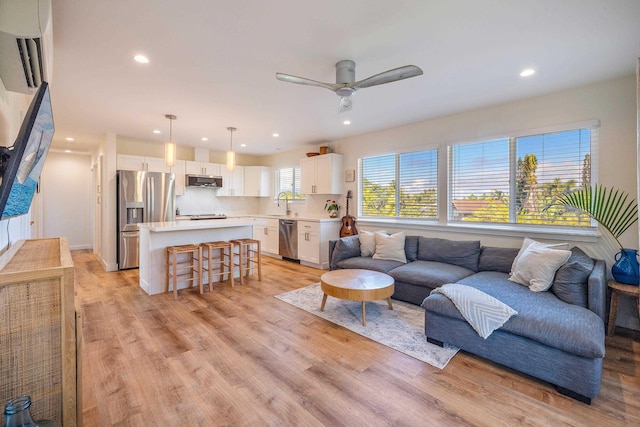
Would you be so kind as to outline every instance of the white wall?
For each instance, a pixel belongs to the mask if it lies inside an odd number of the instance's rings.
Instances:
[[[42,237],[58,237],[63,236],[67,238],[70,249],[92,249],[92,191],[91,157],[87,155],[73,154],[50,151],[47,157],[41,176],[41,190],[43,217]]]
[[[597,154],[598,182],[607,186],[614,186],[633,195],[637,195],[636,174],[635,122],[636,118],[635,95],[635,79],[632,76],[511,103],[424,121],[400,127],[332,142],[333,151],[344,154],[344,169],[357,169],[358,158],[413,148],[440,146],[450,142],[481,140],[508,135],[512,132],[543,128],[595,119],[600,120],[599,137],[599,149]],[[469,232],[459,238],[480,238],[485,244],[520,246],[522,236],[513,238]],[[638,248],[638,225],[625,232],[621,240],[624,247]],[[345,184],[345,191],[350,189],[357,193],[357,182]],[[590,249],[601,254],[598,242]],[[354,206],[358,203],[355,196]]]

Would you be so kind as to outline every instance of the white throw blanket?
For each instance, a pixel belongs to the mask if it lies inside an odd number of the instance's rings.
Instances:
[[[438,293],[443,295],[450,299],[463,316],[479,335],[485,339],[490,336],[493,331],[501,327],[510,318],[517,313],[514,309],[493,297],[479,290],[469,286],[460,284],[446,284],[438,288],[434,289],[431,293]]]

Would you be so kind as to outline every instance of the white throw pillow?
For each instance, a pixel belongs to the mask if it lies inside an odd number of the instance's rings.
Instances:
[[[375,252],[373,255],[373,259],[396,260],[405,263],[407,262],[405,252],[405,236],[404,232],[400,232],[390,235],[385,233],[377,232],[375,234]]]
[[[551,287],[556,271],[568,260],[571,255],[571,251],[562,249],[553,249],[542,243],[536,242],[532,242],[519,257],[509,279],[509,280],[529,287],[530,291],[539,292],[546,291]]]
[[[371,257],[375,252],[376,247],[375,238],[375,232],[366,231],[360,230],[358,235],[359,235],[360,244],[361,256],[366,257]],[[386,230],[381,230],[380,233],[385,233],[386,235]]]
[[[525,237],[520,250],[516,256],[512,264],[511,270],[511,274],[513,274],[517,263],[522,254],[524,253],[531,244],[538,244],[550,249],[557,249],[568,250],[570,249],[568,243],[563,243],[549,244],[535,241],[535,240]]]

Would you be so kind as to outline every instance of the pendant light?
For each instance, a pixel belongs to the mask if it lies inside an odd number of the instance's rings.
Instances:
[[[165,116],[170,122],[170,129],[169,140],[165,144],[165,162],[167,166],[174,166],[176,159],[176,144],[172,140],[172,121],[177,119],[176,115],[166,114]]]
[[[235,127],[227,127],[227,129],[230,133],[230,148],[228,152],[227,150],[227,157],[226,166],[228,171],[232,171],[234,169],[235,165],[235,153],[233,150],[233,132],[237,130]]]

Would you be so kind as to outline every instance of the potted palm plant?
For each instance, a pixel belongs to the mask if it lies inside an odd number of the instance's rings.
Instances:
[[[638,203],[626,193],[622,191],[596,184],[592,187],[588,187],[573,191],[565,192],[544,209],[548,209],[552,206],[566,206],[588,215],[600,224],[615,240],[621,249],[615,256],[616,261],[612,267],[612,274],[615,280],[621,283],[638,285],[640,281],[639,266],[637,258],[638,251],[634,249],[628,249],[623,247],[619,240],[620,236],[632,225],[638,221]]]

